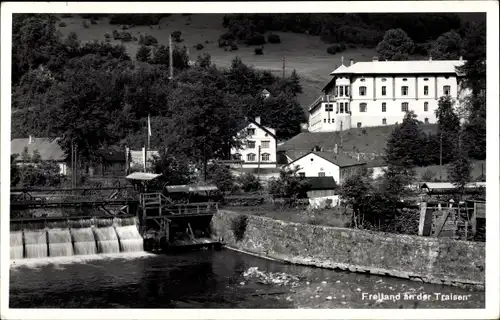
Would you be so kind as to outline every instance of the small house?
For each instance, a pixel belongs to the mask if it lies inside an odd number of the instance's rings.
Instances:
[[[30,135],[28,138],[15,139],[11,140],[11,155],[17,154],[15,161],[19,165],[23,163],[22,155],[26,149],[29,157],[31,158],[36,150],[40,156],[40,161],[54,161],[59,165],[61,174],[65,175],[69,174],[68,169],[71,166],[69,158],[59,144],[60,138],[36,138]]]

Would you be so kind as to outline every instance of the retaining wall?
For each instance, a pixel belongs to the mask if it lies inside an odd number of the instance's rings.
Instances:
[[[392,234],[351,229],[290,223],[259,216],[245,215],[221,209],[212,219],[212,230],[217,237],[222,237],[227,247],[266,257],[293,263],[313,266],[400,277],[424,282],[463,286],[463,285],[484,288],[485,278],[485,243],[452,240],[446,239]],[[247,217],[246,229],[241,240],[236,239],[233,229],[233,221],[240,219],[243,215]]]

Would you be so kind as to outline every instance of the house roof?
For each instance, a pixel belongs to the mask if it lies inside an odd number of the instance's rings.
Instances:
[[[348,74],[423,74],[436,73],[440,74],[447,73],[457,73],[456,67],[462,65],[466,62],[462,60],[414,60],[410,61],[380,61],[358,62],[346,67],[347,66],[342,65],[329,74],[333,75],[350,73]]]
[[[297,159],[296,159],[287,165],[290,165],[305,157],[310,154],[314,154],[340,167],[344,167],[367,164],[363,161],[358,161],[356,160],[341,154],[336,154],[333,152],[320,152],[312,151],[308,153],[307,153],[301,157]]]
[[[45,161],[49,160],[58,161],[65,161],[67,158],[67,156],[59,144],[60,138],[32,138],[31,144],[29,138],[24,138],[20,139],[13,139],[11,142],[11,154],[19,154],[18,161],[26,146],[28,148],[28,152],[31,156],[36,148],[40,154],[41,160]]]
[[[127,178],[125,179],[136,180],[145,181],[149,181],[157,178],[161,176],[161,174],[157,174],[142,172],[134,172],[125,177]]]
[[[333,190],[337,188],[338,187],[333,177],[305,177],[307,178],[303,178],[310,184],[309,190]]]
[[[316,146],[327,152],[333,152],[336,144],[339,149],[342,144],[342,150],[346,152],[372,153],[383,154],[388,139],[394,128],[394,124],[385,126],[360,128],[354,128],[340,132],[305,132],[299,134],[278,146],[278,151],[285,152],[287,156],[294,160],[301,156],[310,152]],[[427,134],[437,132],[437,124],[420,124],[422,130]]]
[[[250,123],[251,123],[265,131],[267,133],[275,139],[277,139],[276,134],[272,131],[276,131],[272,128],[269,128],[262,125],[258,123],[255,120],[249,119],[246,120]]]

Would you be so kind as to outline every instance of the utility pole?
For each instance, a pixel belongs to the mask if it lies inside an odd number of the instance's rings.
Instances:
[[[440,181],[442,181],[442,130],[440,133]]]
[[[282,69],[283,75],[283,79],[285,79],[285,64],[286,66],[285,60],[285,56],[283,56],[283,65]]]
[[[172,80],[173,78],[173,54],[172,41],[172,37],[173,36],[169,35],[169,73],[169,79]]]
[[[258,178],[260,181],[260,165],[261,151],[261,147],[259,144],[258,151],[258,165],[257,172]]]

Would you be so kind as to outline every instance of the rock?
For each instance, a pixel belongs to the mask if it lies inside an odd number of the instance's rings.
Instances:
[[[328,296],[327,295],[326,300],[332,300],[332,296]]]
[[[310,285],[310,282],[308,281],[305,283],[308,285]]]
[[[340,283],[342,281],[338,280],[337,279],[336,283]]]
[[[355,289],[359,292],[362,290],[359,288]]]
[[[320,283],[324,284],[327,284],[327,281],[323,281]]]
[[[342,305],[346,305],[346,302],[344,301],[341,302]]]
[[[243,285],[241,286],[245,285],[245,282],[240,282],[240,285]]]

